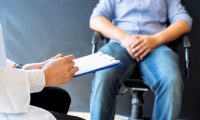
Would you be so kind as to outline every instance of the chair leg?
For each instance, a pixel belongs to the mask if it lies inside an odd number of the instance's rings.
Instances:
[[[132,107],[131,116],[130,120],[139,120],[143,119],[143,107],[142,109],[144,102],[143,97],[144,91],[135,91],[133,89],[131,94],[132,96]]]

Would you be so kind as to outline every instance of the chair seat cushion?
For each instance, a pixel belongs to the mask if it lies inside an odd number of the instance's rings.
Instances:
[[[146,85],[144,83],[142,79],[127,79],[124,84],[126,87],[131,88],[145,88],[149,89],[150,88]]]

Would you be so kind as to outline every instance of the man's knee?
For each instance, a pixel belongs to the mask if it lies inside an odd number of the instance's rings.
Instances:
[[[161,82],[160,83],[161,86],[165,89],[167,90],[165,91],[176,91],[181,92],[183,88],[183,83],[181,75],[177,74],[172,74],[174,75],[168,75],[162,78]]]

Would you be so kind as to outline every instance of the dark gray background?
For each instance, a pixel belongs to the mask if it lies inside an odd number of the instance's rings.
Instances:
[[[66,4],[66,10],[65,15],[67,16],[66,20],[67,28],[65,33],[67,37],[59,40],[46,40],[42,41],[38,39],[33,41],[25,39],[21,39],[18,41],[12,41],[11,39],[7,39],[6,42],[7,56],[18,63],[22,63],[37,62],[44,60],[58,53],[62,53],[66,55],[71,53],[79,57],[90,54],[91,48],[91,44],[90,44],[92,33],[88,26],[89,17],[95,4],[94,0],[65,0]],[[184,93],[183,102],[183,106],[181,114],[181,118],[190,119],[199,119],[199,112],[198,108],[200,107],[200,96],[199,92],[200,88],[199,70],[200,66],[200,56],[199,54],[200,50],[199,45],[200,47],[200,16],[199,9],[200,1],[196,0],[185,0],[187,9],[194,20],[192,32],[190,33],[190,37],[192,41],[191,58],[191,72],[192,72],[190,80],[184,80],[185,89]],[[93,75],[91,74],[76,78],[69,84],[60,87],[65,88],[70,94],[72,98],[71,111],[82,111],[89,112],[89,105],[91,89],[91,82]],[[130,94],[125,96],[118,96],[118,100],[117,111],[118,114],[126,115],[130,114]],[[145,114],[149,116],[152,110],[152,94],[150,91],[145,97],[145,109]],[[26,24],[26,21],[23,23]]]

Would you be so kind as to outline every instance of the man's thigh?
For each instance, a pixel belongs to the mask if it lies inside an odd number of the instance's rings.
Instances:
[[[155,49],[142,61],[141,60],[140,66],[141,72],[143,76],[144,80],[145,83],[150,86],[153,91],[163,80],[169,79],[173,77],[175,78],[175,77],[179,79],[177,80],[181,80],[181,75],[179,63],[177,54],[167,46],[163,45]]]
[[[134,70],[136,65],[136,61],[132,58],[131,57],[128,53],[125,48],[122,47],[119,43],[111,42],[112,43],[108,43],[101,48],[100,51],[109,55],[115,58],[116,59],[121,61],[123,65],[121,66],[116,67],[109,69],[97,72],[96,75],[96,77],[100,77],[103,78],[104,75],[104,79],[107,79],[106,82],[111,81],[112,78],[114,81],[118,80],[119,84],[123,83],[124,80],[132,74]],[[102,79],[101,80],[102,83]]]

